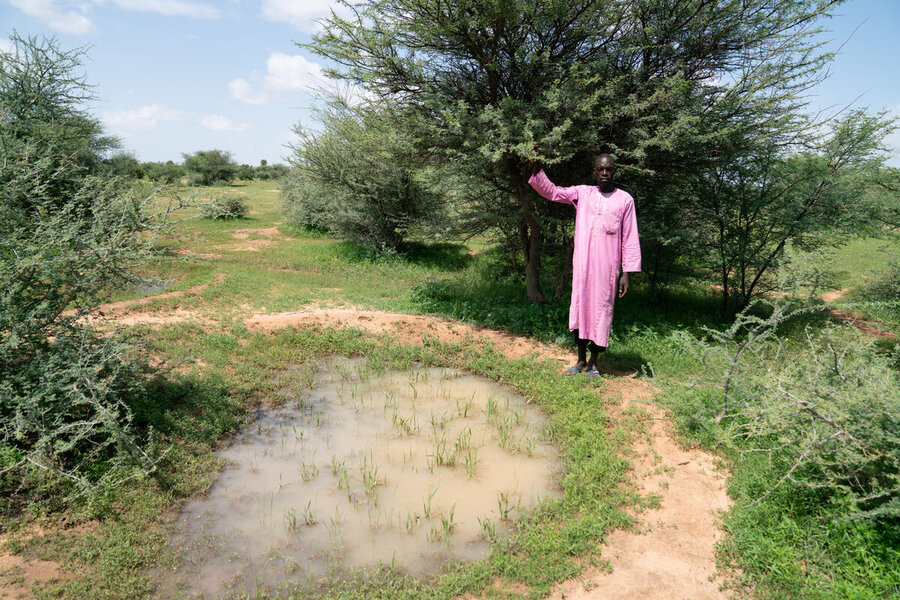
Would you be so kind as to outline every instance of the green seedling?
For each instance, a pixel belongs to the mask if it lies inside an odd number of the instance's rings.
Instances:
[[[513,510],[515,510],[518,506],[511,506],[510,504],[508,492],[500,492],[498,498],[498,510],[499,518],[503,521],[508,521]]]
[[[308,526],[316,525],[317,521],[311,511],[311,501],[309,501],[306,506],[304,510],[304,514],[303,515],[305,524]]]
[[[298,530],[298,521],[297,516],[293,509],[292,509],[284,514],[284,519],[285,527],[286,531],[291,532]]]
[[[490,518],[486,517],[478,517],[477,521],[481,530],[480,534],[483,539],[490,541],[494,540],[497,534],[496,529],[496,525]]]
[[[377,487],[383,483],[379,478],[379,467],[373,464],[367,459],[365,459],[360,467],[361,476],[365,494],[370,497],[376,496]]]
[[[497,412],[498,407],[495,399],[493,395],[489,395],[486,402],[485,415],[489,422]]]
[[[419,525],[420,519],[420,515],[416,512],[411,513],[407,513],[405,521],[405,526],[407,533],[412,533],[415,528]]]
[[[315,463],[313,458],[313,461],[309,462],[301,462],[300,469],[301,479],[305,482],[311,481],[318,476],[319,470]]]
[[[475,476],[478,462],[477,453],[478,452],[477,448],[472,447],[467,449],[464,457],[464,461],[467,477],[471,478]]]
[[[423,513],[425,519],[430,518],[432,509],[432,502],[435,495],[438,489],[436,486],[433,491],[431,491],[428,497],[423,503]]]
[[[441,531],[443,539],[447,540],[451,536],[456,525],[454,521],[455,503],[451,508],[448,515],[441,517]]]

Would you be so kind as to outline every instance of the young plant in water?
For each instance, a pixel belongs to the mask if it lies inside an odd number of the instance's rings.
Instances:
[[[496,529],[496,525],[490,518],[486,517],[478,517],[477,520],[481,530],[480,536],[487,541],[491,541],[495,539],[497,534]]]
[[[454,521],[455,503],[451,508],[447,516],[441,516],[441,530],[443,539],[448,540],[455,528],[456,524]]]
[[[455,466],[457,459],[456,451],[449,449],[446,438],[443,434],[436,443],[432,457],[434,465],[451,467]]]
[[[503,521],[508,521],[513,510],[517,508],[516,506],[511,506],[509,500],[509,496],[508,492],[500,492],[498,498],[498,508],[499,518]]]
[[[461,417],[466,418],[469,412],[474,406],[474,402],[475,392],[473,392],[472,397],[468,400],[461,404],[461,401],[457,398],[456,403],[457,415]]]
[[[303,514],[305,525],[310,526],[314,525],[318,522],[313,515],[311,509],[311,501],[308,501]]]
[[[284,518],[285,527],[286,531],[291,532],[298,530],[298,520],[296,514],[293,509],[291,509],[285,513],[283,518]]]
[[[423,514],[425,519],[430,518],[431,513],[432,509],[432,502],[435,495],[439,488],[435,487],[435,488],[423,502]]]
[[[416,512],[411,513],[407,513],[405,521],[405,526],[407,533],[411,534],[418,525],[420,521],[420,515]]]
[[[465,468],[466,468],[467,477],[471,478],[475,476],[476,472],[478,459],[477,456],[478,449],[474,447],[469,447],[466,451],[464,459]]]
[[[373,464],[374,462],[374,458],[365,457],[361,466],[360,465],[361,476],[365,493],[368,497],[374,497],[377,491],[377,487],[383,483],[379,478],[379,467]]]
[[[317,477],[319,472],[314,460],[308,463],[306,462],[300,462],[300,469],[301,479],[305,482],[311,481]]]
[[[497,412],[497,404],[495,399],[493,395],[489,395],[486,402],[485,414],[489,423],[493,417]]]

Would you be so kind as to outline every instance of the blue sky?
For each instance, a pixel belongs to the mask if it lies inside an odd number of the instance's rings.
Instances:
[[[320,60],[293,43],[307,41],[316,28],[315,20],[324,17],[336,3],[329,0],[227,0],[216,2],[197,0],[0,0],[0,45],[14,28],[21,35],[55,35],[63,48],[89,46],[85,72],[98,98],[91,108],[110,132],[122,138],[124,147],[144,161],[181,160],[182,154],[214,148],[229,150],[241,163],[283,162],[294,123],[309,123],[316,90],[331,85],[320,76]],[[831,68],[831,77],[812,92],[811,107],[834,111],[850,103],[875,111],[888,110],[900,117],[900,0],[851,0],[836,10],[836,16],[825,24],[830,31],[822,38],[832,50],[844,46]],[[889,138],[894,149],[900,149],[900,132]],[[900,167],[900,155],[896,150],[890,163]]]

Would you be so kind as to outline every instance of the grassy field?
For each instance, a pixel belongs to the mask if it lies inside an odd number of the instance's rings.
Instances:
[[[397,345],[391,336],[320,328],[291,328],[272,335],[247,329],[243,321],[254,314],[299,310],[305,307],[350,307],[436,315],[527,336],[548,343],[567,344],[566,305],[534,306],[527,302],[518,281],[498,279],[490,251],[472,252],[465,244],[414,244],[406,255],[374,259],[345,243],[286,226],[277,210],[278,193],[274,182],[239,183],[220,190],[203,190],[201,197],[224,191],[245,196],[252,209],[246,219],[213,222],[186,211],[165,241],[165,259],[144,269],[159,281],[152,292],[179,292],[141,304],[140,312],[162,317],[180,312],[184,317],[150,327],[136,324],[130,331],[147,342],[155,362],[172,368],[158,383],[152,400],[136,408],[136,424],[154,429],[171,448],[158,475],[124,487],[106,497],[62,505],[34,490],[36,504],[8,503],[1,520],[6,551],[31,561],[49,561],[85,572],[83,577],[65,575],[33,584],[29,592],[45,598],[137,598],[153,596],[152,570],[165,554],[172,516],[186,499],[205,493],[222,467],[213,451],[259,406],[268,404],[279,389],[279,374],[290,368],[313,368],[322,356],[364,356],[372,364],[402,369],[412,364],[451,366],[502,381],[542,407],[566,464],[562,499],[546,502],[525,516],[511,538],[496,543],[487,561],[450,567],[427,583],[386,571],[323,581],[314,594],[346,598],[452,598],[468,592],[493,597],[542,597],[554,583],[574,576],[588,564],[604,565],[597,546],[614,529],[630,525],[632,513],[655,505],[659,498],[639,494],[628,470],[631,447],[649,434],[646,416],[637,411],[613,418],[603,390],[610,379],[559,378],[557,363],[531,358],[509,360],[486,343],[444,343],[426,336],[420,346]],[[803,495],[778,494],[768,503],[745,507],[769,477],[758,463],[721,450],[734,472],[730,491],[739,504],[728,516],[720,557],[737,594],[750,597],[877,598],[896,591],[900,570],[895,534],[858,523],[830,524],[810,508],[814,501]],[[615,329],[603,368],[650,377],[661,391],[660,402],[672,405],[687,438],[715,447],[715,442],[676,404],[700,368],[679,335],[728,325],[717,312],[718,298],[694,286],[675,287],[662,303],[650,298],[639,276],[630,295],[617,306]],[[860,285],[886,267],[891,248],[882,241],[858,240],[835,252],[828,285],[834,289]],[[147,289],[115,290],[113,301],[146,297]],[[820,315],[804,322],[816,329],[830,320]],[[511,583],[505,591],[491,587],[496,580]],[[800,328],[784,330],[786,336],[800,336]]]

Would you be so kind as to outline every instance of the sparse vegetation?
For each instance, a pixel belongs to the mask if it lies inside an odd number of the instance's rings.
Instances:
[[[247,203],[240,195],[224,193],[217,196],[212,200],[208,202],[203,202],[199,204],[200,213],[204,218],[227,220],[244,218],[249,210]]]

